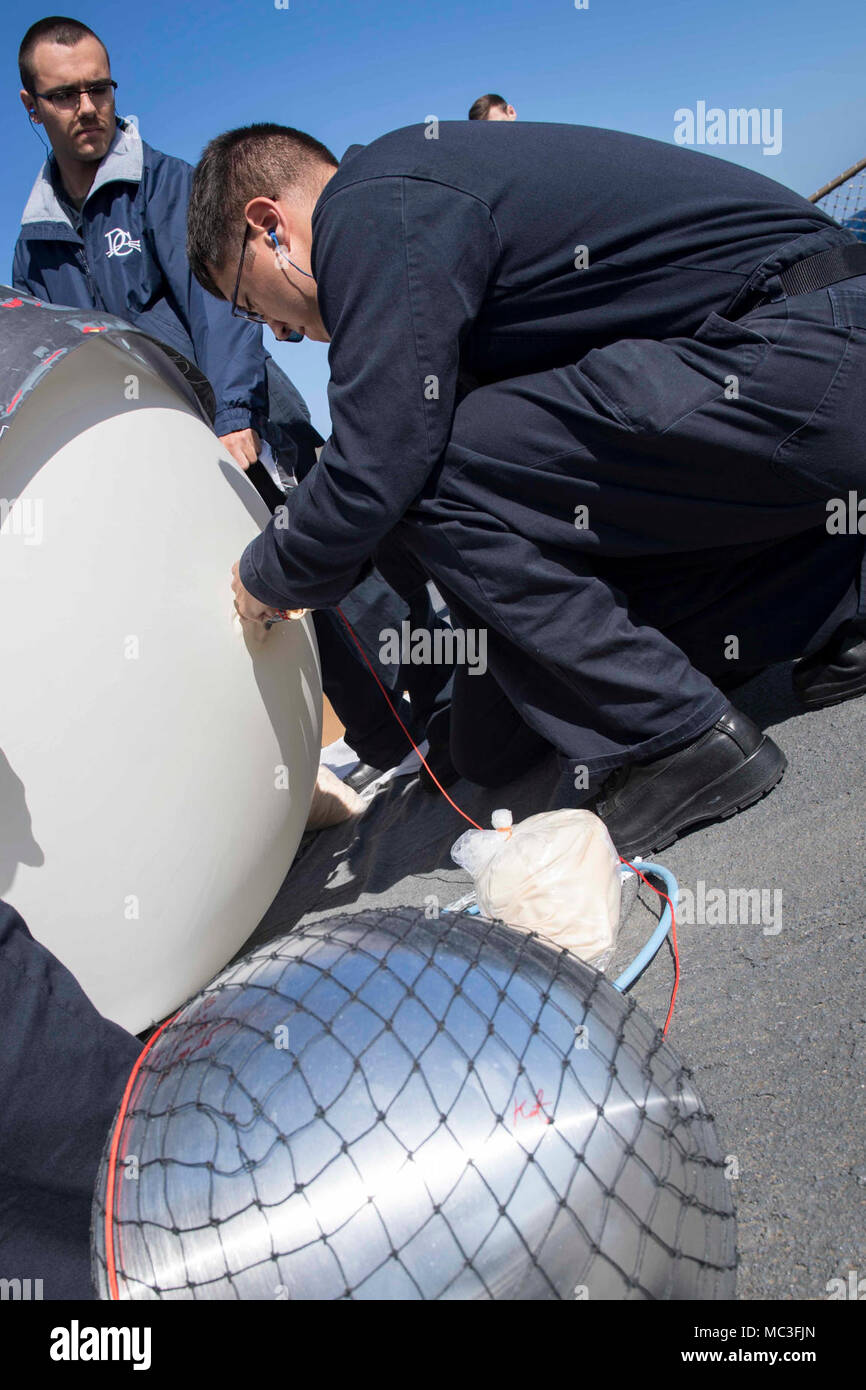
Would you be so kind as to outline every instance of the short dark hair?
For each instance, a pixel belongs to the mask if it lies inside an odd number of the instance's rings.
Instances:
[[[487,119],[490,109],[495,106],[507,109],[507,102],[501,95],[489,93],[478,98],[471,106],[468,115],[469,120],[483,120]]]
[[[108,60],[108,53],[104,43],[88,26],[77,20],[59,16],[45,17],[34,23],[27,31],[20,45],[18,59],[19,73],[22,86],[28,93],[34,94],[35,83],[36,79],[32,64],[34,51],[39,42],[46,41],[69,47],[75,47],[83,38],[92,37],[102,45]]]
[[[243,235],[244,209],[249,201],[257,196],[276,197],[285,190],[309,184],[315,167],[322,164],[338,167],[338,162],[328,148],[313,137],[293,128],[270,123],[257,123],[226,132],[212,140],[205,149],[194,173],[188,212],[187,235],[187,254],[192,271],[199,283],[215,297],[225,298],[210,276],[209,267],[222,270],[233,250],[239,251]]]

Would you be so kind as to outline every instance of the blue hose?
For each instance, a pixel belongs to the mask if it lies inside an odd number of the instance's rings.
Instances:
[[[613,987],[623,993],[635,980],[652,960],[671,930],[672,918],[670,903],[666,902],[659,922],[649,939],[628,966],[613,983]],[[653,863],[641,861],[637,866],[643,875],[661,880],[671,903],[676,904],[678,899],[678,884],[673,874],[664,867]],[[626,868],[634,867],[627,863]]]
[[[652,960],[671,931],[672,919],[670,904],[666,902],[660,920],[649,939],[628,966],[612,984],[620,992],[625,992]],[[646,877],[660,880],[671,902],[677,904],[679,890],[677,881],[671,871],[658,864],[640,861],[637,867]],[[442,909],[447,912],[463,910],[471,914],[481,915],[477,903],[466,905],[472,894]],[[623,868],[635,869],[633,865],[624,863]]]

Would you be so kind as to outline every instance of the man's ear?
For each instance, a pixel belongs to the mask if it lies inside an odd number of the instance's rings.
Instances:
[[[28,116],[33,120],[35,124],[41,124],[40,119],[36,113],[35,102],[36,99],[34,95],[22,88],[19,94]]]
[[[246,219],[256,230],[264,232],[266,236],[270,236],[271,231],[276,231],[280,240],[284,239],[281,210],[276,201],[268,197],[256,196],[249,201],[244,210]]]

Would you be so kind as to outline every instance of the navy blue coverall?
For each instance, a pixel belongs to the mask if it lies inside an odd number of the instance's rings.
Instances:
[[[239,572],[248,591],[267,604],[310,607],[338,603],[379,541],[405,546],[433,577],[458,624],[488,628],[488,676],[456,673],[454,721],[475,708],[502,712],[501,732],[520,725],[592,774],[668,752],[711,726],[728,702],[718,685],[818,646],[835,624],[859,610],[863,536],[828,534],[826,503],[866,482],[862,404],[866,372],[866,276],[787,298],[778,272],[813,253],[856,240],[804,198],[757,173],[702,153],[618,132],[564,124],[445,122],[402,129],[349,151],[313,210],[312,266],[330,345],[332,436],[291,502],[289,527],[264,531],[245,551]]]

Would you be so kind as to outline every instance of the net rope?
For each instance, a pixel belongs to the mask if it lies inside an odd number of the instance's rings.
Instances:
[[[816,205],[842,225],[853,231],[860,241],[866,242],[866,169],[865,167],[816,201]]]
[[[406,1298],[501,1297],[493,1250],[507,1247],[525,1266],[515,1298],[572,1298],[603,1274],[619,1298],[677,1296],[684,1277],[700,1298],[731,1291],[735,1257],[732,1205],[712,1124],[684,1068],[649,1018],[573,956],[534,937],[463,913],[430,921],[419,908],[330,918],[267,946],[228,968],[171,1022],[140,1067],[121,1125],[110,1222],[121,1297],[304,1297],[296,1273],[315,1255],[317,1297],[379,1297],[383,1282]],[[411,1169],[414,1188],[426,1192],[426,1208],[409,1230],[402,1230],[382,1192],[341,1213],[317,1198],[317,1183],[338,1179],[367,1192],[370,1141],[390,1152],[394,1184]],[[102,1164],[94,1228],[94,1262],[103,1295],[110,1284],[105,1236],[106,1163]],[[424,1068],[436,1048],[459,1078],[446,1102]],[[299,1043],[275,1066],[275,1030],[281,1017]],[[514,1149],[506,1183],[489,1162],[502,1140]],[[422,1149],[433,1142],[452,1157],[424,1169]],[[562,1251],[577,1255],[565,1279]],[[661,1291],[656,1271],[660,1261],[669,1266]],[[383,1102],[384,1071],[394,1084]],[[503,1066],[514,1082],[502,1085]]]

